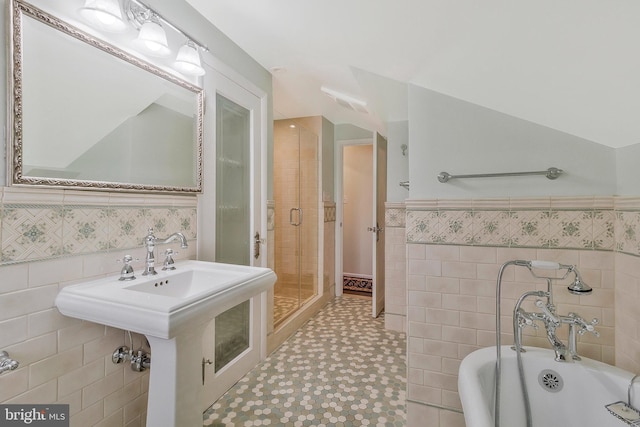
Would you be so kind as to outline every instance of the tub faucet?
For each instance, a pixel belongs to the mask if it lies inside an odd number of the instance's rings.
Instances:
[[[187,248],[188,246],[186,238],[182,233],[178,232],[172,234],[168,237],[164,239],[158,238],[154,235],[152,228],[148,228],[148,235],[144,238],[144,244],[146,247],[146,258],[145,269],[142,275],[144,276],[157,274],[155,267],[155,245],[168,243],[177,238],[181,240],[181,248]]]
[[[520,349],[522,344],[521,329],[527,326],[532,326],[537,328],[534,321],[540,321],[544,325],[547,339],[555,353],[555,361],[571,362],[575,360],[581,360],[577,353],[577,335],[582,335],[588,332],[593,333],[597,338],[600,334],[595,329],[594,325],[598,323],[598,319],[592,319],[590,323],[586,321],[577,314],[572,312],[566,316],[556,314],[555,307],[551,301],[545,302],[539,298],[535,302],[535,306],[539,308],[540,312],[527,313],[519,307],[526,297],[531,296],[546,297],[550,299],[550,293],[539,291],[532,291],[524,294],[519,299],[514,312],[514,327],[516,348]],[[569,328],[568,345],[566,345],[557,337],[556,330],[563,324],[567,324]]]
[[[527,326],[531,326],[537,329],[536,321],[542,322],[545,328],[546,335],[555,353],[555,360],[560,361],[569,361],[573,360],[569,351],[562,341],[557,337],[556,332],[557,328],[563,323],[561,317],[555,314],[555,308],[552,302],[550,293],[542,291],[530,291],[523,294],[518,300],[514,310],[514,336],[515,350],[525,352],[522,348],[522,329]],[[532,297],[530,296],[547,297],[547,303],[540,299],[535,300],[535,306],[539,308],[541,312],[527,312],[522,309],[521,305],[527,297]]]
[[[573,360],[581,360],[580,356],[577,353],[577,335],[583,335],[588,331],[598,338],[601,334],[593,327],[599,323],[598,318],[593,318],[590,323],[581,317],[577,313],[571,312],[566,316],[560,316],[560,322],[568,324],[569,328],[568,341],[568,350]]]
[[[557,337],[556,332],[557,328],[561,325],[561,321],[559,317],[555,315],[553,306],[545,303],[541,300],[537,300],[535,304],[543,312],[539,315],[545,327],[547,339],[548,339],[551,346],[555,353],[555,361],[574,361],[569,351],[563,342]]]

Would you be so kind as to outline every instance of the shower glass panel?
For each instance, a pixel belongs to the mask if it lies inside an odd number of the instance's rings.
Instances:
[[[216,180],[216,245],[215,258],[217,262],[245,265],[250,265],[250,228],[251,224],[250,203],[250,111],[218,94],[216,100],[217,109]]]
[[[274,325],[276,326],[294,313],[317,294],[318,278],[318,234],[319,226],[318,167],[318,137],[312,132],[292,120],[279,120],[274,123],[274,189],[275,211],[275,256],[274,269],[278,277],[274,290]]]

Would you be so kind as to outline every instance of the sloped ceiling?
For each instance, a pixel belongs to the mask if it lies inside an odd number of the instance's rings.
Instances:
[[[640,3],[636,0],[398,0],[279,0],[273,1],[241,0],[186,0],[267,69],[273,70],[275,117],[323,115],[335,123],[351,123],[372,129],[384,130],[385,122],[407,118],[407,84],[413,84],[584,138],[613,148],[640,143]],[[322,86],[365,100],[370,114],[360,113],[341,107],[320,92]]]

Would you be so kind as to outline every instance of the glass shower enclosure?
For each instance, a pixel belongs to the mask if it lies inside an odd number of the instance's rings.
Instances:
[[[274,185],[275,217],[275,252],[274,269],[278,277],[274,290],[274,326],[276,327],[301,308],[318,293],[318,265],[319,199],[319,167],[318,136],[293,120],[276,120],[274,124]]]

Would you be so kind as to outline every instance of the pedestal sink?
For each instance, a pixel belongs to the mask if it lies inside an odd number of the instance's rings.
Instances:
[[[206,325],[219,314],[240,303],[268,290],[275,283],[276,277],[271,269],[196,261],[176,262],[176,270],[160,272],[153,276],[140,277],[131,281],[120,281],[118,276],[95,280],[62,288],[56,299],[56,305],[61,313],[68,316],[134,332],[144,334],[150,342],[152,356],[151,361],[147,426],[174,426],[179,427],[202,426],[201,397],[202,335]]]

